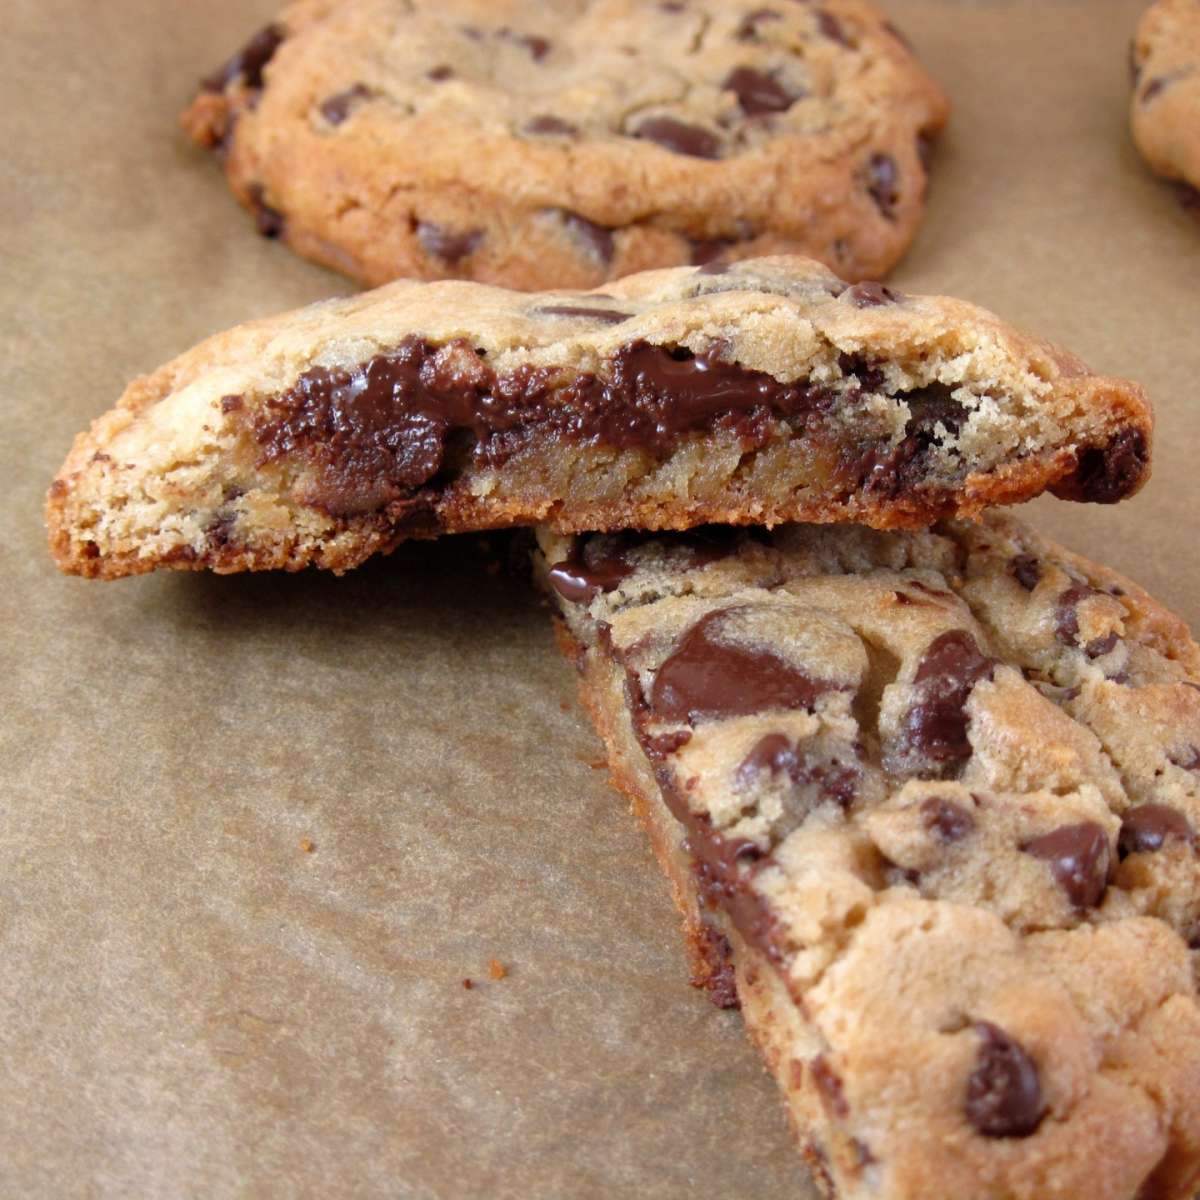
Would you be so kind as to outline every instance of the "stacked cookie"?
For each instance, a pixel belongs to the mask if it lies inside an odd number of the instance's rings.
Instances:
[[[782,1089],[807,1162],[830,1197],[1187,1198],[1200,1180],[1200,1013],[1191,959],[1200,935],[1200,651],[1182,625],[1133,583],[1066,552],[994,509],[1049,491],[1068,500],[1116,503],[1148,477],[1152,417],[1142,392],[966,303],[854,280],[889,268],[915,230],[925,178],[918,145],[944,121],[944,103],[893,29],[859,0],[822,3],[415,2],[299,0],[206,84],[184,121],[223,156],[235,192],[256,211],[260,229],[364,280],[460,274],[473,280],[409,281],[230,330],[141,379],[77,441],[47,499],[52,550],[64,571],[107,579],[158,569],[348,569],[412,536],[535,525],[535,574],[558,607],[562,643],[582,669],[582,694],[680,903],[695,978],[720,1006],[738,1006]]]

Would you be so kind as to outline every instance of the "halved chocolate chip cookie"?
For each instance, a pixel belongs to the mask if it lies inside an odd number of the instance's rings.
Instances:
[[[563,642],[583,671],[582,696],[607,744],[613,774],[647,828],[684,914],[696,978],[722,1007],[740,1003],[749,1029],[783,1090],[806,1157],[830,1196],[900,1200],[1190,1199],[1200,1179],[1200,1014],[1190,948],[1200,945],[1200,652],[1181,623],[1130,582],[1045,542],[1009,518],[994,517],[907,534],[844,526],[567,538],[542,530],[536,572],[561,611]]]
[[[344,570],[408,537],[543,522],[564,531],[814,520],[906,527],[1031,497],[1046,488],[1073,498],[1110,502],[1136,491],[1148,473],[1150,413],[1136,384],[1091,375],[1075,358],[1015,332],[974,306],[943,298],[906,297],[874,283],[849,286],[809,260],[780,257],[719,268],[682,268],[627,277],[602,292],[525,294],[466,283],[397,283],[371,294],[326,303],[220,334],[131,386],[118,405],[79,438],[49,496],[48,515],[54,552],[64,570],[110,578],[166,565],[231,570],[314,565]]]

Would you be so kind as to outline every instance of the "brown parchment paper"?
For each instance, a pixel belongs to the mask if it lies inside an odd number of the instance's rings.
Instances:
[[[255,235],[210,162],[182,139],[175,120],[195,81],[272,14],[267,0],[7,0],[0,50],[0,452],[7,498],[0,582],[0,1195],[7,1197],[388,1197],[815,1196],[789,1141],[772,1087],[732,1016],[687,988],[675,917],[642,837],[596,767],[600,748],[575,707],[573,678],[530,591],[469,538],[407,549],[344,578],[160,575],[107,586],[58,577],[44,552],[40,500],[74,433],[115,399],[128,379],[232,323],[350,288]],[[964,295],[1066,343],[1099,368],[1141,378],[1159,405],[1156,478],[1141,497],[1114,510],[1041,501],[1029,511],[1049,531],[1131,573],[1195,624],[1200,615],[1194,510],[1199,495],[1200,222],[1142,168],[1126,134],[1126,47],[1138,0],[886,0],[956,104],[938,159],[927,222],[897,284]],[[486,976],[493,956],[509,969],[500,982]]]

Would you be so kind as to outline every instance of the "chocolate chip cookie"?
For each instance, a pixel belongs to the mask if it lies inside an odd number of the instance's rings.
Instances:
[[[582,696],[607,744],[613,775],[647,828],[681,907],[698,980],[722,1006],[737,1005],[784,1093],[805,1157],[828,1195],[886,1200],[1080,1200],[1185,1200],[1200,1181],[1200,1016],[1190,948],[1200,944],[1200,652],[1183,625],[1131,582],[1046,542],[1008,517],[908,533],[815,525],[654,535],[540,536],[536,572],[561,611],[563,641],[583,670]]]
[[[1156,0],[1145,12],[1132,45],[1130,60],[1134,89],[1131,107],[1132,130],[1137,146],[1154,172],[1200,189],[1200,4],[1195,0]]]
[[[112,578],[166,565],[230,570],[318,565],[341,571],[407,537],[539,522],[567,531],[631,528],[684,528],[708,522],[859,521],[881,527],[911,526],[1052,490],[1063,497],[1110,502],[1136,491],[1148,472],[1150,413],[1138,386],[1090,374],[1079,361],[960,301],[903,295],[878,284],[848,285],[809,260],[779,257],[714,268],[675,268],[628,277],[600,292],[527,294],[462,282],[409,282],[243,326],[206,342],[131,386],[117,406],[80,437],[50,492],[48,512],[54,554],[65,571]]]
[[[526,289],[593,286],[640,269],[795,252],[819,258],[850,279],[887,273],[913,238],[922,212],[930,140],[946,121],[947,103],[895,28],[865,0],[554,0],[342,0],[298,0],[207,80],[182,119],[192,138],[218,152],[237,197],[254,213],[260,232],[372,286],[400,277],[467,278]]]

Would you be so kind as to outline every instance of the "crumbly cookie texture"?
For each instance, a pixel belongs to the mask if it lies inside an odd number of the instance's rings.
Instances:
[[[646,826],[683,911],[697,977],[721,1005],[737,1005],[785,1094],[799,1142],[826,1194],[849,1200],[1080,1200],[1185,1200],[1200,1182],[1200,1019],[1191,947],[1200,944],[1200,652],[1184,626],[1133,583],[1044,541],[1008,517],[906,533],[837,525],[568,538],[542,530],[536,572],[561,611],[563,641],[582,669],[582,696],[608,746],[613,775]]]
[[[903,296],[877,284],[848,285],[808,259],[783,258],[642,273],[589,293],[517,293],[464,282],[404,283],[244,326],[210,340],[130,387],[118,405],[78,439],[48,497],[53,552],[65,571],[112,578],[166,565],[230,570],[316,565],[341,571],[412,536],[545,522],[562,531],[689,527],[707,522],[772,524],[797,519],[911,526],[1052,490],[1066,497],[1109,502],[1137,490],[1148,471],[1150,413],[1136,384],[1091,375],[1079,361],[958,300]]]
[[[237,198],[254,212],[260,232],[372,286],[400,277],[472,279],[519,288],[586,287],[648,268],[784,253],[807,253],[854,279],[879,277],[890,269],[913,239],[923,209],[929,142],[946,121],[947,103],[895,28],[865,0],[662,0],[297,0],[204,83],[182,120],[191,137],[218,152]]]
[[[1133,80],[1131,119],[1134,140],[1146,161],[1156,173],[1188,184],[1193,189],[1200,188],[1200,0],[1155,0],[1144,13],[1131,47],[1130,63]]]

